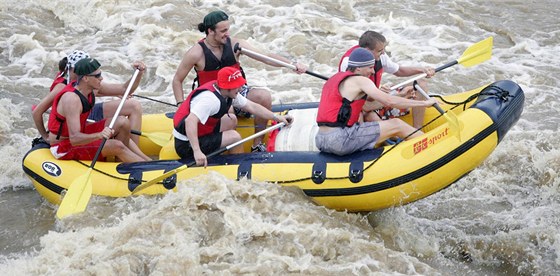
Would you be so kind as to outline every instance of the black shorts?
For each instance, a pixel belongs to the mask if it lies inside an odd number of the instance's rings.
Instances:
[[[213,133],[205,136],[199,137],[199,144],[201,149],[203,153],[207,155],[219,149],[221,145],[222,141],[222,132],[218,133]],[[177,153],[181,158],[194,159],[194,154],[190,142],[182,140],[175,138],[175,149]]]

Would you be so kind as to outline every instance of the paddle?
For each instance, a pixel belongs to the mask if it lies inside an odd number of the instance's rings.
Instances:
[[[269,61],[288,68],[293,69],[291,70],[296,70],[296,66],[267,56],[260,54],[250,50],[244,49],[242,49],[239,45],[239,43],[236,43],[234,47],[234,52],[241,51],[241,53],[248,55],[250,57],[255,58],[255,57]],[[316,77],[325,80],[329,80],[327,79],[329,78],[324,76],[308,70],[306,70],[305,73]]]
[[[459,141],[461,141],[460,128],[459,122],[457,117],[456,116],[453,112],[446,112],[441,108],[437,102],[433,105],[442,115],[443,115],[448,122],[450,127],[450,131],[455,134]],[[429,98],[428,94],[417,84],[413,85],[417,91],[418,91],[427,99]]]
[[[436,68],[435,71],[436,73],[457,64],[461,64],[467,67],[473,66],[481,63],[491,58],[492,53],[493,41],[493,37],[489,37],[477,43],[472,45],[463,52],[462,56],[458,59],[447,63],[443,65]],[[428,75],[424,73],[398,84],[391,87],[391,90],[394,90],[398,88],[423,78]]]
[[[107,139],[104,138],[95,155],[86,173],[73,181],[69,187],[57,211],[56,216],[60,219],[70,215],[82,212],[86,209],[88,203],[92,193],[92,183],[90,177],[93,169]],[[132,86],[136,79],[140,70],[136,69],[130,82],[112,119],[108,128],[112,128],[124,104],[124,102],[127,98]]]
[[[162,175],[144,183],[136,187],[132,192],[132,194],[136,194],[141,191],[159,182],[160,181],[165,179],[186,169],[195,165],[197,163],[193,161],[187,164],[186,164],[162,174]],[[244,143],[257,137],[261,136],[265,134],[281,127],[285,125],[284,123],[279,123],[247,137],[239,141],[225,147],[219,149],[207,155],[206,154],[207,159],[220,154],[228,150]]]
[[[170,103],[158,100],[144,96],[133,94],[133,96],[152,101],[164,104],[175,107],[177,107],[177,105],[175,104]]]
[[[169,133],[159,132],[150,133],[148,132],[143,132],[136,130],[129,131],[133,134],[145,137],[149,139],[156,144],[163,147],[164,146],[170,141],[170,137],[171,137]]]
[[[493,43],[493,37],[489,37],[481,41],[472,45],[463,52],[462,56],[458,59],[447,63],[436,68],[434,72],[438,72],[457,64],[461,64],[467,67],[473,66],[481,63],[491,58]],[[457,116],[452,112],[446,112],[436,103],[434,106],[445,118],[449,122],[450,128],[456,135],[460,142],[460,127]],[[427,76],[427,74],[423,73],[403,82],[393,86],[389,89],[394,90],[398,88]],[[425,91],[418,85],[415,85],[416,90],[420,92],[427,100],[429,97]]]

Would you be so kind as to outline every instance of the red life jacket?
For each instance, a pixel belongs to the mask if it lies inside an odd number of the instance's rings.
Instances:
[[[197,43],[202,47],[205,59],[205,66],[203,70],[199,71],[195,69],[197,76],[193,82],[192,89],[194,89],[197,82],[199,87],[200,86],[206,83],[217,79],[217,74],[220,68],[231,66],[239,69],[242,73],[242,74],[245,79],[245,75],[239,63],[236,59],[233,50],[232,51],[231,39],[228,37],[224,46],[222,55],[220,60],[214,54],[205,44],[203,38]]]
[[[339,89],[340,84],[349,77],[356,75],[348,70],[347,72],[339,72],[334,75],[324,84],[318,109],[317,122],[319,126],[340,127],[351,126],[358,122],[360,113],[367,97],[367,95],[359,99],[351,101],[341,96]]]
[[[375,84],[378,89],[380,86],[382,76],[383,72],[383,68],[382,64],[380,60],[375,60],[374,70],[374,74],[371,75],[370,78]],[[353,50],[360,47],[361,46],[357,45],[349,49],[342,57],[340,61],[338,67],[340,71],[340,68],[343,60],[347,57],[349,58],[350,55]]]
[[[63,72],[59,72],[56,76],[51,86],[49,91],[52,91],[57,84],[62,83],[65,85],[67,84],[67,79],[62,76],[63,74]]]
[[[57,107],[60,99],[64,93],[72,92],[77,94],[79,96],[82,106],[82,112],[80,115],[80,124],[81,128],[80,131],[83,132],[85,128],[86,122],[91,110],[95,104],[95,97],[93,93],[89,94],[88,99],[83,95],[76,89],[74,87],[72,83],[63,88],[55,97],[51,110],[49,117],[48,124],[48,128],[49,132],[57,134],[56,138],[58,141],[61,136],[68,137],[69,135],[68,127],[66,123],[66,118],[59,113],[58,114]]]
[[[219,133],[220,127],[221,117],[227,113],[234,99],[223,97],[216,89],[214,85],[218,81],[212,81],[203,85],[191,92],[183,104],[178,109],[173,118],[175,130],[180,133],[186,136],[185,123],[185,119],[190,113],[190,106],[192,99],[202,92],[207,91],[213,92],[213,93],[220,101],[220,110],[215,114],[209,117],[205,124],[198,122],[198,138],[213,133]]]

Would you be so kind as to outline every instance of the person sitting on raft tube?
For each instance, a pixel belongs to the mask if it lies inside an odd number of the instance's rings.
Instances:
[[[398,118],[380,121],[366,122],[359,122],[360,114],[368,96],[386,106],[398,108],[429,107],[436,103],[435,99],[421,100],[414,100],[390,95],[378,89],[369,78],[374,72],[375,62],[373,54],[365,48],[357,48],[350,54],[347,72],[340,72],[335,74],[324,84],[318,109],[317,122],[319,126],[319,130],[315,138],[316,146],[320,151],[340,155],[344,155],[363,150],[371,149],[379,142],[395,136],[403,138],[417,130]],[[420,130],[407,138],[412,138],[422,135]]]
[[[122,116],[117,118],[112,129],[108,127],[109,122],[105,119],[94,123],[88,123],[87,119],[91,112],[95,103],[94,89],[99,89],[103,80],[101,66],[97,60],[90,58],[86,58],[76,62],[74,70],[77,76],[77,81],[67,85],[55,96],[48,122],[50,149],[54,157],[61,160],[93,160],[102,142],[103,137],[107,140],[98,159],[103,161],[105,157],[115,156],[122,162],[134,162],[151,160],[144,155],[130,138],[130,127],[129,120]]]
[[[288,115],[284,116],[277,116],[271,111],[239,94],[246,82],[240,70],[234,67],[224,67],[218,71],[217,80],[207,82],[191,92],[187,98],[179,107],[174,116],[174,128],[173,133],[175,140],[175,149],[180,158],[194,158],[197,165],[208,166],[206,155],[212,152],[241,140],[241,136],[235,129],[237,125],[237,117],[232,113],[228,113],[231,106],[238,108],[264,118],[289,125],[292,121],[292,117]],[[243,147],[240,145],[229,150],[230,153],[243,153]]]

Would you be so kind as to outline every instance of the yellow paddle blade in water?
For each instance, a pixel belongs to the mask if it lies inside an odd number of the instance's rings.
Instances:
[[[473,66],[481,63],[491,58],[492,54],[493,41],[493,37],[488,37],[488,38],[470,46],[469,48],[465,50],[463,54],[457,61],[460,64],[467,67]]]
[[[77,213],[83,212],[86,208],[92,193],[92,183],[90,178],[92,172],[92,168],[90,167],[87,172],[83,175],[74,180],[70,186],[59,207],[56,214],[57,218],[61,219],[67,216]]]
[[[171,134],[169,133],[160,132],[148,133],[144,133],[144,131],[141,135],[149,139],[156,144],[163,147],[164,146],[170,141]]]
[[[158,183],[158,182],[163,180],[176,174],[188,168],[190,166],[184,165],[181,166],[175,169],[169,171],[165,173],[160,176],[153,179],[144,183],[143,183],[135,188],[132,192],[133,195],[138,193],[146,188]]]
[[[444,118],[446,119],[449,124],[450,128],[450,132],[452,132],[456,136],[459,141],[461,141],[460,124],[457,117],[456,116],[452,111],[448,111],[448,112],[443,113]]]

